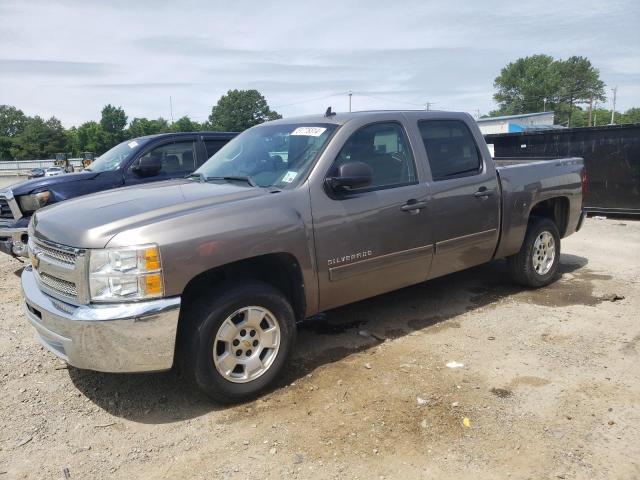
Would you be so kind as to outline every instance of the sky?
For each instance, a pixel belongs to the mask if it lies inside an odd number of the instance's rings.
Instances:
[[[203,122],[220,96],[230,89],[258,89],[272,108],[286,117],[324,111],[330,104],[334,111],[348,111],[348,91],[352,92],[352,110],[429,108],[485,114],[496,107],[492,99],[493,81],[503,66],[519,57],[542,53],[563,59],[575,54],[588,57],[599,70],[607,86],[607,108],[611,108],[611,88],[617,86],[617,111],[640,105],[640,0],[582,0],[511,2],[490,0],[355,1],[349,0],[314,2],[237,0],[233,2],[183,0],[55,0],[0,0],[0,103],[18,107],[28,115],[55,116],[67,127],[99,118],[101,108],[108,103],[123,107],[129,117],[171,118],[170,96],[174,120],[184,115]]]

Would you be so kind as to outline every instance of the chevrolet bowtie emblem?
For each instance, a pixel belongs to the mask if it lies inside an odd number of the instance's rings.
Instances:
[[[31,258],[31,263],[34,269],[37,269],[39,266],[40,260],[37,254],[36,253],[32,253]]]

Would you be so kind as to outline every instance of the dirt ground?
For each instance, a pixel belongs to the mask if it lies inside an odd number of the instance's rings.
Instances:
[[[536,479],[640,479],[640,221],[588,219],[582,231],[563,242],[562,277],[552,286],[534,291],[512,286],[500,261],[336,310],[301,327],[296,355],[279,387],[256,401],[233,407],[218,407],[187,387],[176,374],[122,375],[101,374],[70,368],[39,346],[21,311],[19,285],[21,263],[2,255],[0,266],[0,480],[18,478],[64,479],[136,478],[155,479],[333,478]],[[445,366],[454,361],[465,365],[457,369]]]

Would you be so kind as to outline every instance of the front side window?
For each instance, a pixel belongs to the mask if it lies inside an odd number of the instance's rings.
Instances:
[[[193,172],[195,169],[195,148],[193,140],[188,141],[174,142],[156,147],[151,150],[141,157],[141,159],[147,157],[157,157],[160,161],[162,168],[158,174],[172,175]]]
[[[479,174],[482,170],[482,159],[476,144],[470,131],[465,123],[457,120],[428,120],[418,122],[421,135],[426,151],[433,179],[435,181],[464,177]]]
[[[363,162],[371,168],[373,175],[373,182],[366,189],[382,188],[410,184],[417,181],[414,159],[402,128],[398,123],[379,123],[363,127],[354,133],[347,141],[341,150],[334,164],[334,169],[348,162]]]
[[[228,140],[216,139],[205,139],[204,141],[207,157],[208,158],[212,157],[218,151],[228,142]]]
[[[269,187],[284,188],[293,185],[303,178],[315,162],[318,156],[337,127],[333,124],[278,124],[260,125],[247,130],[233,139],[218,151],[201,167],[197,171],[205,179],[230,179],[241,177],[260,187]]]

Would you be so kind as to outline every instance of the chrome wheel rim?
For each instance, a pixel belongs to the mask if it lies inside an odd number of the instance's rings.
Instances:
[[[553,235],[546,231],[544,231],[539,234],[534,243],[532,259],[533,268],[538,275],[545,275],[551,270],[555,257],[555,241]]]
[[[276,357],[279,350],[281,335],[280,326],[275,316],[268,310],[259,306],[248,306],[237,310],[227,317],[218,330],[213,345],[213,358],[216,369],[226,380],[236,383],[246,383],[254,380],[261,376],[269,369]]]

